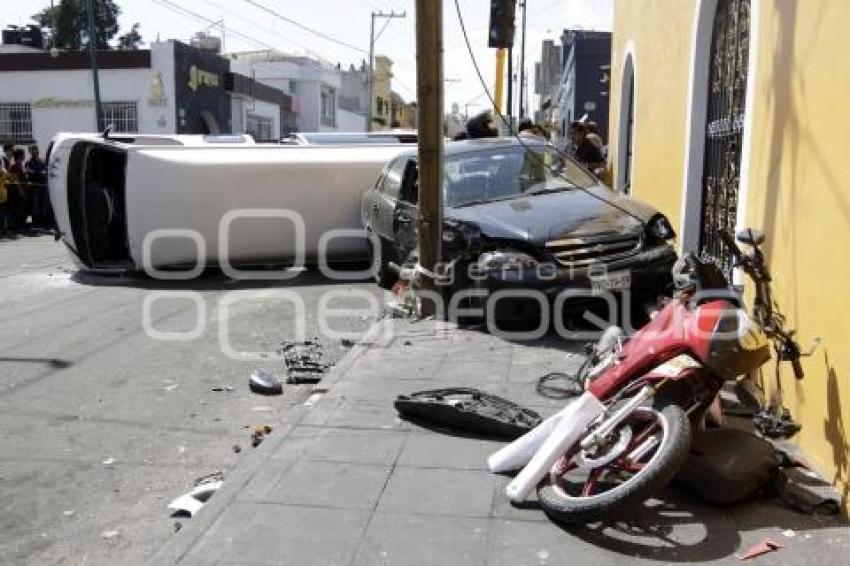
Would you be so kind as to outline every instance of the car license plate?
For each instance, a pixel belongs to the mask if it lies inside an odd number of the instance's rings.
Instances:
[[[618,291],[630,288],[631,284],[631,272],[627,271],[608,273],[604,275],[594,276],[591,277],[591,288],[593,292],[603,292]]]

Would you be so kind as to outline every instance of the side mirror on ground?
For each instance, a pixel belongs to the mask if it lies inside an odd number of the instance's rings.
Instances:
[[[737,240],[742,243],[754,246],[759,246],[764,242],[765,236],[763,231],[751,228],[747,228],[740,231],[735,235]]]

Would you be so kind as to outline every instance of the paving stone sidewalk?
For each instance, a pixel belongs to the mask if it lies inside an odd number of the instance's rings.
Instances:
[[[381,338],[356,346],[322,385],[327,391],[310,404],[288,413],[270,438],[238,470],[209,504],[152,559],[152,564],[210,565],[387,566],[441,565],[510,566],[689,563],[739,563],[736,554],[769,536],[786,547],[750,562],[765,564],[847,564],[850,534],[839,521],[800,515],[766,500],[722,510],[705,505],[672,487],[649,504],[633,522],[565,529],[550,522],[533,500],[520,508],[509,505],[503,491],[509,479],[486,472],[486,459],[501,443],[447,435],[421,428],[399,419],[391,403],[397,395],[418,390],[461,385],[480,388],[551,415],[563,402],[545,399],[535,391],[536,378],[551,371],[563,371],[578,362],[578,347],[551,338],[533,343],[508,342],[484,333],[422,323],[385,321]]]

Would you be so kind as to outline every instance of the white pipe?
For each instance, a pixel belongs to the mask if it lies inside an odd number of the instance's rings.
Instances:
[[[523,502],[531,491],[549,471],[554,463],[579,439],[589,425],[605,411],[605,407],[591,392],[586,392],[562,412],[561,417],[556,424],[554,431],[548,436],[529,462],[507,487],[506,492],[509,499],[514,502]],[[522,441],[524,436],[513,444]],[[527,446],[523,446],[523,450],[527,450]]]

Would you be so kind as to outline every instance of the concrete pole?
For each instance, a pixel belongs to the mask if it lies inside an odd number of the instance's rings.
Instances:
[[[525,56],[526,34],[527,29],[526,20],[526,0],[521,0],[520,6],[522,10],[522,36],[521,43],[520,66],[519,93],[519,119],[523,118],[526,111],[527,111],[525,98],[527,89],[525,82],[526,81],[525,64]]]
[[[368,122],[366,130],[368,132],[372,131],[373,127],[374,97],[374,27],[376,14],[372,11],[371,15],[370,32],[369,55],[368,71],[369,83],[368,82],[369,89],[368,104],[369,108],[368,115]]]
[[[442,198],[444,147],[442,124],[444,114],[443,95],[443,59],[442,28],[443,0],[416,0],[417,76],[417,89],[419,120],[418,129],[419,138],[418,153],[419,181],[419,262],[423,270],[420,280],[422,291],[433,291],[437,289],[433,275],[441,257]],[[430,300],[422,300],[422,317],[436,314],[436,305]]]
[[[87,12],[90,58],[94,96],[96,120],[95,131],[100,131],[102,120],[102,112],[100,96],[99,76],[96,57],[95,34],[95,22],[94,15],[93,0],[87,0]]]

